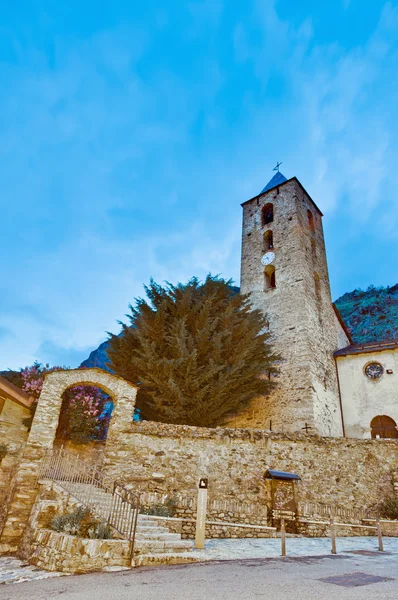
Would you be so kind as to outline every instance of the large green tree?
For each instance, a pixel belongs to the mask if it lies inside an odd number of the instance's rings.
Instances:
[[[121,323],[123,332],[118,336],[111,334],[108,351],[111,370],[140,387],[136,403],[144,418],[165,422],[201,426],[219,426],[228,414],[236,414],[246,407],[254,397],[268,393],[274,384],[270,375],[276,373],[276,363],[279,357],[272,353],[265,318],[258,310],[251,310],[249,299],[232,289],[232,282],[209,275],[203,283],[194,277],[185,284],[161,286],[152,280],[146,289],[147,299],[137,299],[134,306],[130,306],[129,325]]]

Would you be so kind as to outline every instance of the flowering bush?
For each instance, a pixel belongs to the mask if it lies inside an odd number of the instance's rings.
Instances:
[[[110,397],[97,387],[81,385],[68,389],[63,395],[63,400],[57,433],[57,437],[64,439],[72,439],[83,442],[93,439],[105,439],[113,406]],[[25,420],[24,424],[30,428],[44,381],[45,374],[55,371],[66,370],[67,367],[56,366],[52,367],[48,364],[43,365],[37,361],[32,365],[21,369],[22,387],[24,391],[35,398],[32,408],[32,414],[30,418]]]
[[[86,385],[80,385],[68,389],[63,395],[63,400],[57,434],[58,437],[83,442],[93,439],[99,440],[105,439],[113,406],[110,397],[98,388]]]
[[[45,374],[55,371],[64,370],[68,367],[55,366],[50,368],[49,364],[43,365],[37,361],[35,361],[32,366],[21,369],[22,383],[22,387],[24,391],[37,400],[39,398],[42,388]]]

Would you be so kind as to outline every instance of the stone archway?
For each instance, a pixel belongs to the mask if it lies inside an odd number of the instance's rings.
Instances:
[[[120,377],[113,375],[106,371],[96,368],[90,369],[80,369],[65,371],[56,371],[46,374],[44,384],[38,402],[37,408],[28,440],[28,445],[32,445],[46,449],[52,448],[56,434],[62,403],[62,394],[69,388],[78,385],[90,385],[100,388],[112,397],[114,404],[114,409],[109,427],[108,438],[114,437],[120,431],[126,428],[131,422],[138,388]]]
[[[12,498],[9,505],[5,524],[0,536],[0,554],[17,552],[37,494],[37,480],[41,461],[46,452],[53,447],[62,404],[62,395],[67,389],[76,385],[90,385],[99,387],[111,396],[114,402],[114,408],[108,433],[107,441],[114,444],[120,434],[131,422],[138,388],[120,377],[111,374],[101,369],[93,368],[51,372],[46,375],[29,436],[27,441],[15,479]]]

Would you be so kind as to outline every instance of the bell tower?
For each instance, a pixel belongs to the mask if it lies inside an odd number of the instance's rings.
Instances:
[[[241,262],[241,292],[251,296],[253,307],[266,313],[274,349],[282,358],[279,367],[280,374],[274,379],[278,386],[269,396],[255,399],[250,407],[235,420],[240,426],[249,426],[289,432],[304,430],[326,436],[342,436],[343,430],[337,377],[333,352],[350,343],[336,315],[331,298],[322,222],[322,213],[295,176],[288,180],[278,171],[260,194],[243,203],[242,257]]]

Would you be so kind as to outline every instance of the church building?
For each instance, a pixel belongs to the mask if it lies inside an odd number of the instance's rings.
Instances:
[[[398,437],[398,340],[376,344],[355,345],[337,309],[332,303],[322,222],[322,212],[296,177],[286,179],[279,170],[259,194],[243,203],[242,253],[240,291],[251,296],[253,307],[266,314],[275,350],[282,357],[274,391],[269,396],[256,399],[248,409],[234,419],[235,426],[263,428],[287,432],[306,431],[324,436],[371,437]]]

